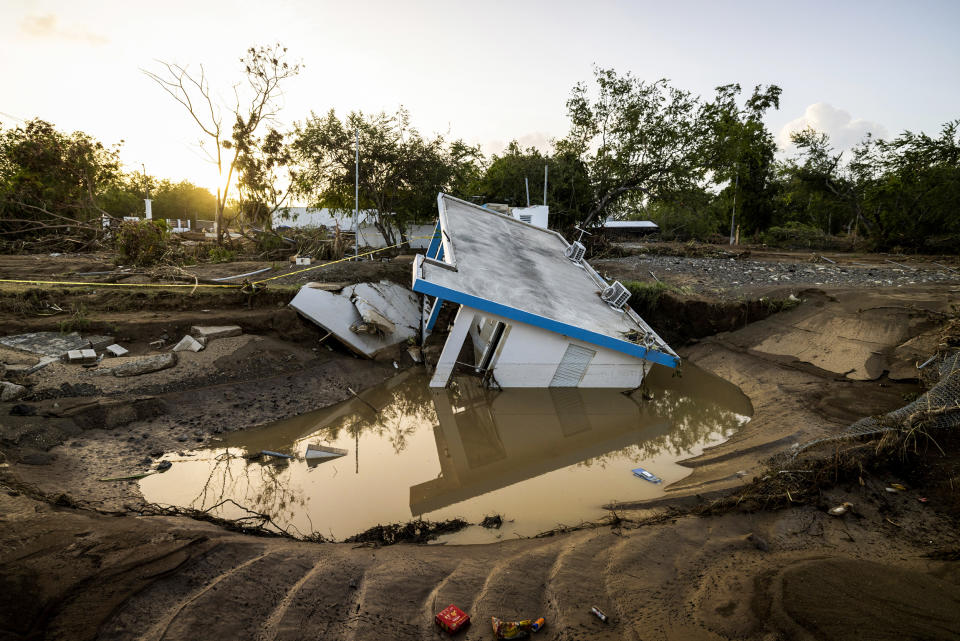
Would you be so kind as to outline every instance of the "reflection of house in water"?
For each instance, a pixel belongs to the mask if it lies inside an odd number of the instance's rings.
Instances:
[[[655,368],[649,377],[655,398],[643,402],[612,390],[573,388],[510,389],[499,393],[482,389],[471,379],[460,380],[453,389],[432,391],[439,423],[434,430],[441,473],[438,478],[410,487],[410,513],[421,515],[540,475],[635,445],[647,444],[655,448],[663,447],[664,436],[670,436],[675,443],[699,441],[706,432],[731,430],[752,412],[749,402],[732,384],[694,369],[683,379],[670,376],[670,370]]]

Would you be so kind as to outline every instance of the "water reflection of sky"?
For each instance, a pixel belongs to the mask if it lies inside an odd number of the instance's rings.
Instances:
[[[140,486],[148,501],[205,509],[229,499],[252,510],[270,514],[277,523],[305,534],[312,532],[341,539],[378,524],[406,521],[413,517],[437,520],[460,517],[477,524],[486,514],[502,514],[506,522],[500,532],[472,528],[450,539],[463,542],[489,540],[497,536],[530,535],[564,524],[571,525],[604,516],[601,504],[662,496],[665,486],[690,472],[676,463],[728,438],[753,413],[748,400],[735,386],[687,364],[682,377],[672,376],[673,370],[655,367],[648,377],[647,388],[628,396],[615,390],[570,388],[485,390],[472,378],[458,379],[448,390],[430,390],[427,375],[409,371],[345,403],[259,428],[228,435],[217,449],[197,450],[184,457],[172,455],[173,467],[166,473],[145,478]],[[318,463],[302,458],[309,443],[347,449],[347,456]],[[242,455],[267,449],[294,455],[293,461],[247,460]],[[656,486],[633,476],[630,469],[641,465],[665,480]],[[224,517],[240,516],[240,510],[229,503],[216,510]]]

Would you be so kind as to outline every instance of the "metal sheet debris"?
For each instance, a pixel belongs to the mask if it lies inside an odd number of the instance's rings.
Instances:
[[[229,326],[195,326],[191,327],[190,334],[201,343],[206,345],[208,341],[216,339],[242,335],[242,328],[236,324]]]

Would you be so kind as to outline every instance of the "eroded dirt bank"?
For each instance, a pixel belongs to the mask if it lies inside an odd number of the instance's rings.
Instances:
[[[621,526],[585,530],[543,538],[467,547],[403,545],[379,548],[242,536],[190,519],[136,515],[140,498],[134,482],[98,483],[94,479],[131,467],[157,452],[191,446],[223,430],[246,427],[335,402],[380,381],[407,364],[400,355],[372,365],[318,343],[322,335],[281,316],[280,308],[229,306],[201,313],[240,322],[251,334],[213,342],[209,351],[187,355],[177,369],[141,376],[130,386],[93,385],[81,370],[51,365],[33,385],[38,416],[7,417],[11,404],[0,405],[10,466],[2,470],[0,546],[0,638],[104,639],[165,639],[434,638],[433,613],[454,602],[472,614],[476,623],[461,638],[489,638],[488,617],[547,617],[543,638],[704,639],[949,639],[960,634],[960,573],[956,569],[959,534],[946,498],[918,503],[924,480],[896,470],[869,470],[826,488],[819,497],[768,513],[752,500],[707,518],[689,513],[767,473],[765,460],[792,445],[832,432],[860,417],[898,407],[915,391],[915,359],[928,352],[959,293],[956,285],[928,284],[901,288],[792,290],[803,301],[796,308],[684,346],[683,356],[739,385],[755,405],[754,419],[735,438],[689,462],[693,475],[669,489],[674,498],[665,506],[620,506]],[[127,316],[114,329],[128,328],[138,349],[165,326],[162,311],[140,315],[146,327]],[[855,507],[842,519],[826,515],[825,508],[847,500]],[[180,310],[168,333],[193,323],[196,312]],[[592,605],[610,614],[612,622],[605,626],[588,613]],[[891,482],[906,483],[908,491],[891,495],[883,489]],[[942,473],[960,483],[956,461]],[[36,500],[39,495],[62,498],[52,503]]]

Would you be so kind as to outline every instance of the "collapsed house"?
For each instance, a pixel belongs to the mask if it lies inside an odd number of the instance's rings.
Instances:
[[[677,368],[679,357],[627,303],[630,293],[620,282],[608,283],[584,259],[585,247],[578,242],[569,243],[558,233],[441,193],[438,197],[439,221],[426,255],[417,255],[413,267],[413,291],[423,294],[422,331],[424,337],[433,330],[444,303],[459,306],[430,383],[431,387],[445,387],[456,366],[471,368],[499,387],[608,387],[629,389],[639,386],[653,363]]]

